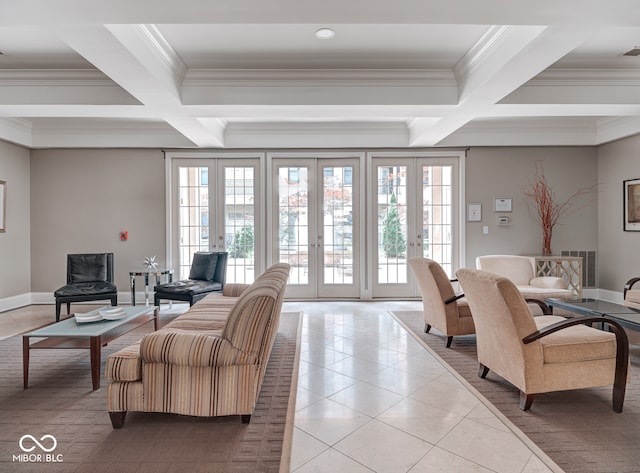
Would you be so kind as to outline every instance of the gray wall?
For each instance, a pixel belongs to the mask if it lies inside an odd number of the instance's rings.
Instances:
[[[66,282],[66,253],[114,252],[116,279],[119,292],[127,291],[129,286],[128,271],[142,266],[144,257],[156,255],[162,266],[164,264],[165,246],[165,187],[164,156],[160,150],[115,149],[101,150],[64,149],[60,150],[32,150],[31,155],[31,253],[33,261],[31,291],[49,293]],[[119,233],[122,229],[129,232],[129,241],[120,241]]]
[[[7,218],[8,233],[0,234],[0,299],[32,293],[49,293],[64,283],[67,252],[115,251],[117,281],[120,291],[128,289],[128,270],[140,266],[144,257],[154,255],[164,264],[165,246],[165,182],[163,153],[159,150],[101,149],[79,150],[30,150],[0,141],[0,180],[8,181]],[[597,249],[601,288],[619,291],[630,276],[640,275],[639,233],[622,231],[622,180],[640,177],[640,136],[598,147],[549,147],[471,148],[466,163],[466,202],[482,202],[482,223],[466,223],[466,266],[475,266],[475,256],[493,253],[538,254],[541,249],[541,232],[521,190],[534,175],[536,161],[543,159],[546,177],[560,200],[564,199],[579,188],[599,182],[598,201],[567,217],[555,229],[552,247],[555,253],[565,249]],[[512,197],[513,203],[510,226],[499,226],[493,209],[494,197]],[[119,230],[129,230],[129,242],[120,242]],[[481,233],[484,225],[489,226],[489,235]]]
[[[486,254],[506,254],[539,255],[542,249],[542,232],[529,198],[522,193],[535,175],[537,161],[542,162],[546,179],[554,191],[557,201],[562,202],[579,189],[597,184],[597,156],[595,147],[499,147],[495,148],[471,148],[468,152],[466,163],[466,201],[482,203],[482,222],[466,222],[466,267],[475,267],[475,257]],[[564,250],[596,250],[598,223],[597,193],[593,193],[588,198],[578,201],[587,205],[564,217],[554,229],[552,240],[552,250],[555,255]],[[512,197],[512,213],[494,213],[494,201],[496,197]],[[510,224],[502,226],[497,223],[497,216],[509,216]],[[489,226],[489,234],[483,234],[483,226]]]
[[[7,185],[6,206],[6,233],[0,233],[0,299],[29,294],[31,290],[31,283],[30,228],[29,224],[30,206],[30,169],[29,150],[24,148],[0,141],[0,180],[6,181]]]
[[[598,176],[600,184],[599,207],[599,229],[598,233],[599,243],[599,271],[601,288],[620,292],[628,279],[635,276],[640,276],[640,232],[623,232],[623,180],[640,178],[640,136],[636,136],[601,146],[598,150]]]

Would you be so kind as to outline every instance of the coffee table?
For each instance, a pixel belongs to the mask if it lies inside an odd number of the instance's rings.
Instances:
[[[553,308],[555,307],[586,316],[606,316],[615,320],[625,327],[635,330],[640,330],[640,309],[636,309],[625,305],[604,300],[591,298],[572,299],[564,300],[551,298],[546,300],[547,305]]]
[[[30,351],[34,349],[89,349],[93,390],[99,389],[100,383],[101,347],[123,335],[151,321],[154,321],[154,330],[158,330],[159,307],[122,307],[127,315],[119,320],[102,320],[95,322],[88,322],[78,323],[73,316],[66,319],[38,329],[23,335],[23,379],[24,389],[28,389],[28,383]],[[112,309],[112,306],[106,306],[86,313],[87,315],[96,314],[103,309]],[[39,340],[32,342],[31,338],[38,338]]]

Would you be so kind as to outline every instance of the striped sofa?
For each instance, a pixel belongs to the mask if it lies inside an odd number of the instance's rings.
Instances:
[[[243,422],[248,423],[254,410],[276,334],[290,267],[283,262],[270,267],[251,284],[226,284],[223,293],[209,295],[160,330],[146,335],[137,343],[110,355],[107,359],[105,375],[110,382],[107,389],[107,402],[113,428],[122,428],[127,411],[158,412],[207,417],[213,416],[240,415]]]

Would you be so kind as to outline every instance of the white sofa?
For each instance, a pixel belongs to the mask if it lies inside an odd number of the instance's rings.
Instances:
[[[533,299],[543,301],[549,298],[553,298],[570,299],[575,297],[573,293],[568,287],[567,282],[562,278],[551,276],[544,276],[540,277],[536,276],[535,262],[535,258],[530,256],[508,255],[485,255],[476,257],[476,268],[481,270],[499,275],[511,280],[522,294],[525,299]]]

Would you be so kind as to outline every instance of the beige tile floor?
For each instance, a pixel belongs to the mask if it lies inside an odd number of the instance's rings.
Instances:
[[[486,472],[525,473],[562,471],[520,432],[447,368],[436,355],[404,329],[390,314],[390,310],[421,310],[421,302],[285,302],[285,310],[303,312],[302,342],[291,463],[292,473],[353,472],[405,473],[438,472]]]
[[[302,342],[291,461],[291,473],[326,472],[356,473],[363,472],[419,473],[424,472],[484,472],[531,473],[561,471],[520,432],[443,365],[437,356],[405,330],[390,314],[390,310],[421,310],[421,302],[285,302],[284,310],[303,312]],[[49,323],[55,318],[53,306],[31,306],[0,314],[0,339]],[[187,308],[175,303],[171,311],[177,313]]]

